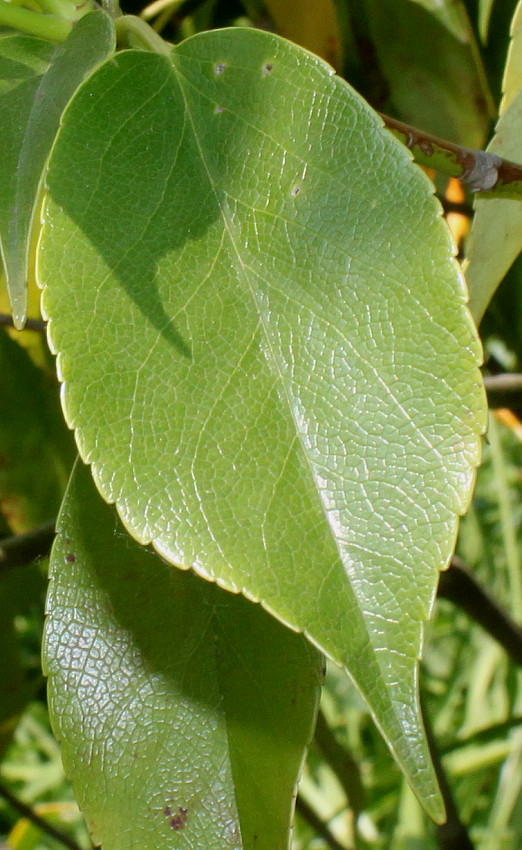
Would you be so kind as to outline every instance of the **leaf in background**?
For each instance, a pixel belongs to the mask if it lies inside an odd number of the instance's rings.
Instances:
[[[341,72],[343,68],[343,45],[337,9],[334,0],[265,0],[265,5],[277,27],[279,34],[304,47],[329,62],[336,71]]]
[[[478,32],[483,43],[487,43],[490,20],[494,2],[494,0],[479,0],[478,7]]]
[[[502,88],[503,95],[499,111],[500,115],[508,109],[512,103],[522,90],[522,2],[519,0],[512,21],[510,29],[511,41],[509,47],[503,79]]]
[[[2,129],[0,136],[0,246],[15,326],[21,329],[25,323],[27,308],[27,284],[31,230],[43,169],[55,137],[61,115],[68,100],[89,72],[111,54],[115,45],[113,23],[103,11],[95,11],[78,20],[64,44],[56,47],[33,37],[15,35],[0,39],[0,122]]]
[[[413,0],[433,15],[460,41],[466,43],[470,37],[470,28],[465,7],[461,0]]]
[[[57,736],[61,741],[65,768],[74,779],[77,797],[96,839],[107,850],[136,847],[150,850],[177,845],[175,835],[184,847],[221,850],[225,847],[255,850],[287,850],[294,790],[307,744],[312,736],[321,679],[322,658],[304,638],[289,631],[259,607],[192,575],[173,568],[129,538],[112,508],[103,503],[95,489],[88,469],[77,464],[58,523],[58,537],[52,553],[44,656],[49,678],[49,703]]]
[[[464,269],[470,295],[470,309],[478,325],[495,291],[522,249],[522,206],[519,200],[508,200],[483,197],[474,201],[475,213],[466,250]],[[512,39],[508,54],[503,81],[503,97],[500,109],[500,116],[488,150],[514,162],[522,162],[522,2],[518,2],[511,28]]]
[[[415,0],[366,0],[369,24],[382,72],[389,84],[391,106],[401,119],[428,132],[459,144],[475,148],[483,146],[492,115],[491,98],[486,85],[483,71],[471,42],[465,43],[455,37],[449,29]]]
[[[234,29],[198,35],[173,50],[172,59],[137,51],[123,53],[99,70],[81,89],[66,112],[50,165],[44,226],[37,265],[52,346],[58,352],[66,417],[105,500],[115,501],[126,528],[141,542],[151,542],[168,561],[261,602],[274,616],[306,635],[355,678],[391,748],[432,814],[442,814],[417,705],[417,661],[422,646],[422,621],[429,616],[440,570],[448,563],[460,514],[467,506],[486,418],[478,364],[480,355],[449,238],[429,183],[363,100],[317,58],[266,32]]]
[[[0,396],[0,509],[14,533],[21,533],[43,522],[54,519],[58,512],[71,463],[74,456],[73,445],[61,414],[56,383],[52,375],[48,376],[33,363],[28,353],[10,337],[4,329],[0,329],[0,370],[2,385]]]

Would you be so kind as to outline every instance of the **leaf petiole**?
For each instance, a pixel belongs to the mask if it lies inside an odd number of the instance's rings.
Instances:
[[[0,26],[7,26],[19,31],[53,42],[61,43],[67,39],[72,27],[72,22],[54,15],[42,14],[10,3],[5,0],[0,0]]]
[[[131,15],[124,15],[115,19],[115,25],[117,38],[119,46],[124,47],[131,47],[144,49],[170,58],[172,46],[166,42],[143,20]]]

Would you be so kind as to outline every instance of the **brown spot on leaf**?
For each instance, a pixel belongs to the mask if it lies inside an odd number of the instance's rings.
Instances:
[[[169,819],[169,824],[172,829],[176,831],[180,831],[186,826],[188,815],[188,809],[182,806],[178,807],[177,811],[174,815],[170,806],[165,806],[164,813]]]

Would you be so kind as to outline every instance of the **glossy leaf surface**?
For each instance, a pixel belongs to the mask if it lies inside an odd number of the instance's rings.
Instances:
[[[180,45],[169,58],[133,51],[120,54],[86,82],[68,109],[52,156],[38,270],[53,348],[58,352],[66,416],[105,500],[115,501],[126,528],[140,541],[152,544],[170,562],[258,601],[283,622],[305,634],[354,677],[396,757],[431,812],[441,813],[417,706],[417,661],[440,570],[449,562],[458,516],[467,505],[484,424],[483,397],[477,363],[480,356],[448,235],[427,180],[367,105],[320,60],[274,36],[251,29],[202,34]]]
[[[0,139],[0,246],[15,325],[21,328],[25,321],[27,309],[27,283],[31,229],[43,168],[55,137],[62,111],[73,93],[88,73],[114,50],[115,42],[112,23],[105,13],[96,11],[79,20],[64,44],[59,47],[29,36],[12,36],[0,40],[0,124],[2,128]]]
[[[64,765],[75,781],[75,790],[97,843],[101,841],[105,850],[175,848],[263,850],[286,850],[293,804],[292,796],[307,743],[312,735],[321,678],[321,657],[304,638],[289,631],[258,606],[164,563],[158,556],[129,539],[112,508],[102,501],[85,466],[76,466],[58,523],[58,535],[51,559],[51,577],[44,654],[49,678],[49,701],[57,736],[63,740]]]

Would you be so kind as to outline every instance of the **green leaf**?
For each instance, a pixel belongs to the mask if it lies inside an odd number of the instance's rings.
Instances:
[[[424,8],[433,15],[460,41],[466,43],[470,37],[470,26],[465,7],[462,0],[411,0]]]
[[[479,0],[478,7],[478,29],[482,42],[486,43],[488,39],[488,34],[491,16],[494,4],[494,0]]]
[[[491,119],[494,115],[492,102],[471,27],[466,42],[456,37],[450,29],[416,0],[366,0],[370,30],[381,69],[390,86],[390,107],[402,120],[435,135],[472,148],[482,148]]]
[[[470,294],[470,308],[475,321],[479,323],[494,293],[522,249],[522,205],[519,200],[499,199],[483,197],[476,200],[474,205],[475,213],[467,245],[464,269]],[[487,149],[511,161],[522,162],[522,2],[519,2],[512,21],[511,32],[512,37],[503,80],[503,97],[494,137]]]
[[[59,518],[58,536],[52,555],[44,655],[49,677],[49,701],[57,736],[63,740],[64,767],[75,778],[76,794],[95,838],[107,850],[136,847],[145,850],[174,846],[173,832],[184,847],[222,850],[223,846],[256,850],[286,850],[293,804],[292,795],[308,741],[312,735],[321,678],[321,657],[302,636],[294,635],[256,605],[166,564],[159,557],[130,540],[113,510],[99,498],[87,468],[77,465]]]
[[[519,0],[518,4],[514,13],[510,29],[511,40],[506,61],[502,85],[503,96],[499,111],[501,115],[506,111],[514,100],[520,93],[522,89],[522,2]]]
[[[104,12],[95,11],[78,21],[64,44],[57,48],[36,38],[18,35],[0,39],[0,123],[2,130],[0,137],[0,244],[15,326],[21,328],[25,323],[27,308],[27,284],[31,230],[44,166],[54,140],[63,109],[78,86],[92,70],[111,54],[115,46],[112,22]]]
[[[65,413],[104,499],[115,503],[127,529],[173,563],[260,602],[280,620],[305,634],[354,678],[409,779],[432,813],[442,815],[417,705],[417,661],[422,647],[422,622],[430,614],[438,577],[452,553],[458,514],[466,510],[485,423],[484,400],[477,364],[480,354],[448,234],[427,180],[366,104],[319,59],[270,34],[250,29],[201,34],[180,45],[169,58],[134,51],[123,53],[100,69],[81,89],[66,112],[50,164],[45,217],[38,264],[52,347],[58,352]]]

